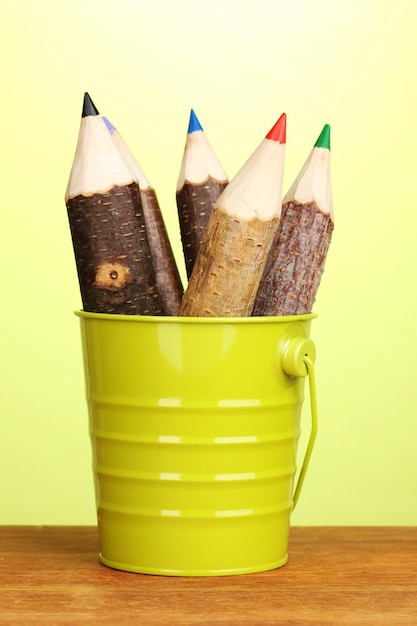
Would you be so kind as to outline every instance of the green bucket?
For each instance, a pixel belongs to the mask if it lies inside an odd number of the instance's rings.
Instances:
[[[287,317],[206,318],[130,316],[76,312],[80,318],[94,466],[101,563],[116,569],[149,574],[195,576],[233,575],[274,569],[286,564],[291,513],[297,501],[315,440],[317,421],[314,369],[315,349],[309,335],[313,314]],[[308,374],[310,383],[311,431],[296,487],[294,483],[297,445],[300,433],[300,416],[304,395],[304,380]]]

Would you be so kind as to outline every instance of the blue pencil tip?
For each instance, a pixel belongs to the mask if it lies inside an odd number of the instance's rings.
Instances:
[[[104,116],[102,116],[105,123],[109,130],[112,135],[116,130],[115,126],[113,126],[111,122]]]
[[[189,124],[188,130],[188,134],[189,134],[196,131],[203,131],[203,129],[193,109],[191,109]]]

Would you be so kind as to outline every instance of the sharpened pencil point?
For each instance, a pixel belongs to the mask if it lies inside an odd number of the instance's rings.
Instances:
[[[196,131],[203,131],[203,129],[193,109],[191,109],[189,124],[188,131],[189,134]]]
[[[112,134],[116,131],[116,127],[104,116],[103,115],[103,120],[105,123],[111,134]]]
[[[286,115],[284,112],[266,136],[266,139],[276,141],[282,144],[286,144]]]
[[[325,124],[314,146],[314,147],[321,148],[325,148],[330,150],[330,126],[329,124]]]
[[[86,92],[84,96],[83,108],[82,113],[82,117],[93,116],[99,115],[99,113],[88,93]]]

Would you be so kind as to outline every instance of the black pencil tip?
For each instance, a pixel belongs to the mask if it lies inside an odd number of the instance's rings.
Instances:
[[[99,115],[99,113],[88,93],[86,92],[84,96],[83,108],[82,113],[82,117],[93,116]]]

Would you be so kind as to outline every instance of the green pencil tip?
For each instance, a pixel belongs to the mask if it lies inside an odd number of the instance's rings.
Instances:
[[[330,150],[330,126],[329,124],[325,124],[314,146],[314,147],[321,148],[325,148]]]

